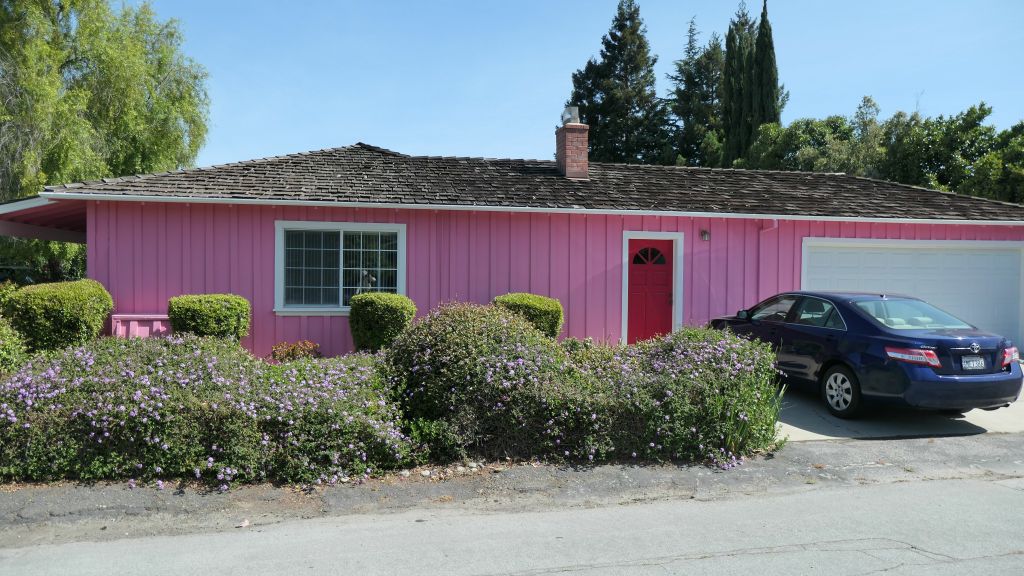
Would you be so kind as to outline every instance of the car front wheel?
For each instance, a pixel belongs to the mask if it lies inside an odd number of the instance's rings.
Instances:
[[[822,397],[830,413],[840,418],[853,418],[859,413],[861,406],[861,398],[860,387],[855,375],[848,369],[842,366],[835,366],[828,370],[823,378],[822,391]]]

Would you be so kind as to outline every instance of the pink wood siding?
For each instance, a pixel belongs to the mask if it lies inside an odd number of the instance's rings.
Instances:
[[[1024,228],[1007,226],[904,224],[673,217],[416,210],[364,209],[116,202],[92,203],[88,207],[89,276],[105,284],[115,299],[116,315],[165,315],[167,298],[180,294],[228,292],[246,296],[253,304],[253,332],[245,343],[258,354],[265,356],[276,342],[312,339],[328,354],[340,354],[352,348],[346,317],[280,316],[274,315],[274,221],[287,220],[405,223],[407,227],[407,291],[422,313],[442,302],[465,300],[482,303],[508,291],[530,291],[558,298],[566,309],[565,335],[617,341],[621,336],[622,308],[622,237],[624,231],[682,232],[684,236],[682,276],[685,324],[702,324],[712,317],[734,312],[776,292],[800,288],[801,250],[804,237],[848,237],[933,239],[1024,240]],[[116,333],[135,334],[157,331],[156,325],[137,322],[120,327]],[[700,240],[701,229],[710,231],[710,241]]]

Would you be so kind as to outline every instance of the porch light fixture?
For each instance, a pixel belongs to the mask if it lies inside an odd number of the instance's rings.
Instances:
[[[700,239],[703,241],[709,241],[710,239],[710,233],[707,229],[702,229],[700,232]]]

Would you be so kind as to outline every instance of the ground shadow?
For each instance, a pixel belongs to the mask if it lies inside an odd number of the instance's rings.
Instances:
[[[966,420],[963,415],[895,407],[871,407],[855,420],[842,420],[831,415],[817,396],[800,389],[788,389],[782,401],[780,421],[783,425],[783,435],[788,435],[791,440],[804,440],[820,438],[883,439],[973,435],[988,432],[986,428]]]

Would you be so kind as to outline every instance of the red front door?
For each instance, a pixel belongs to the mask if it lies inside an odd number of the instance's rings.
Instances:
[[[628,262],[628,309],[627,342],[632,343],[671,332],[672,328],[673,256],[673,240],[630,239],[629,243]]]

